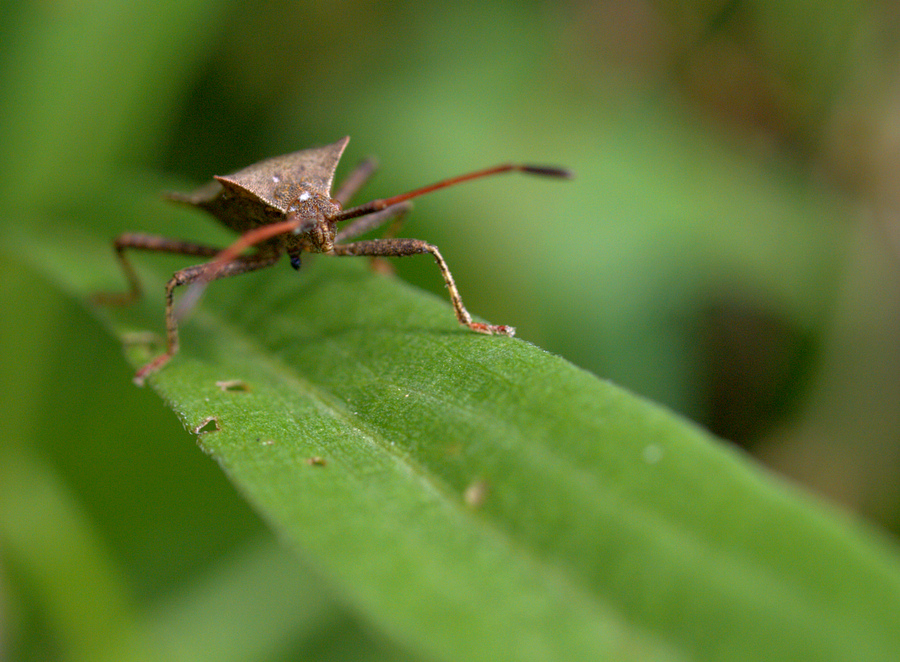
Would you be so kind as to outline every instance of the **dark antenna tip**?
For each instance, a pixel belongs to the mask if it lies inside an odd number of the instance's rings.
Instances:
[[[565,179],[574,179],[574,173],[568,169],[550,166],[528,165],[523,165],[519,168],[521,172],[543,176]]]

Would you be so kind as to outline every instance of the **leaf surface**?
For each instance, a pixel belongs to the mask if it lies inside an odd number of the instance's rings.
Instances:
[[[681,419],[519,339],[480,336],[458,327],[447,304],[395,280],[370,273],[364,262],[322,258],[310,262],[298,278],[279,269],[216,283],[194,316],[183,324],[182,352],[150,382],[273,528],[306,556],[355,608],[393,637],[438,659],[533,660],[564,659],[889,659],[900,643],[894,617],[900,607],[900,575],[895,551],[858,524],[773,479],[738,453]],[[127,340],[138,315],[161,327],[161,302],[151,295],[141,311],[98,311]],[[138,343],[126,352],[135,367],[152,357],[152,350]],[[55,274],[71,283],[92,268]],[[161,273],[147,290],[161,293]]]

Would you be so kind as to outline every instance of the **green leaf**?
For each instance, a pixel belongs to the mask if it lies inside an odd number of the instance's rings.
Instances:
[[[195,314],[182,325],[182,352],[149,381],[271,526],[337,587],[339,595],[388,635],[440,660],[662,659],[794,660],[891,659],[899,646],[900,579],[896,551],[863,527],[768,476],[740,454],[681,419],[520,340],[479,336],[458,327],[446,302],[421,294],[398,280],[373,274],[359,261],[324,258],[310,260],[298,277],[285,267],[215,283]],[[70,237],[31,249],[32,261],[73,291],[117,283],[102,247],[84,240],[74,256]],[[132,331],[162,330],[162,269],[148,279],[149,300],[135,310],[96,311],[125,340]],[[136,367],[154,354],[146,345],[128,345],[127,355]],[[140,256],[141,273],[155,258]]]

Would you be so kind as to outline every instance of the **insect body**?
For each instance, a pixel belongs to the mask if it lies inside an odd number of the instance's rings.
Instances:
[[[556,177],[570,177],[570,172],[556,168],[509,164],[470,173],[396,196],[345,209],[344,205],[375,171],[374,161],[369,160],[362,163],[332,196],[331,191],[335,170],[350,138],[346,137],[332,144],[265,160],[230,175],[218,177],[190,195],[171,195],[171,199],[202,208],[242,236],[226,249],[144,234],[123,234],[114,241],[114,248],[130,286],[127,293],[99,295],[101,302],[122,304],[134,302],[142,293],[139,280],[125,253],[129,248],[213,258],[208,262],[176,271],[166,286],[167,350],[136,372],[135,383],[142,384],[148,375],[164,366],[179,349],[177,319],[196,302],[206,284],[213,280],[245,273],[271,266],[287,253],[295,270],[300,268],[302,253],[308,252],[342,256],[403,256],[429,252],[438,264],[459,322],[478,333],[514,335],[513,327],[475,322],[463,304],[452,276],[437,247],[421,240],[389,237],[345,243],[393,218],[397,223],[410,207],[409,200],[432,191],[476,178],[513,171]],[[175,309],[174,290],[183,285],[190,286]],[[338,231],[337,224],[353,219]],[[244,252],[254,246],[253,253]]]

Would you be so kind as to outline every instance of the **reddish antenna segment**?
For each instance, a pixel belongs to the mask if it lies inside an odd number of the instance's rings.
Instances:
[[[570,171],[559,167],[518,164],[505,164],[449,178],[409,192],[383,199],[377,199],[342,212],[335,216],[333,220],[340,221],[346,220],[384,209],[391,206],[441,189],[472,180],[509,172],[521,172],[529,174],[566,179],[570,179],[574,176]]]

